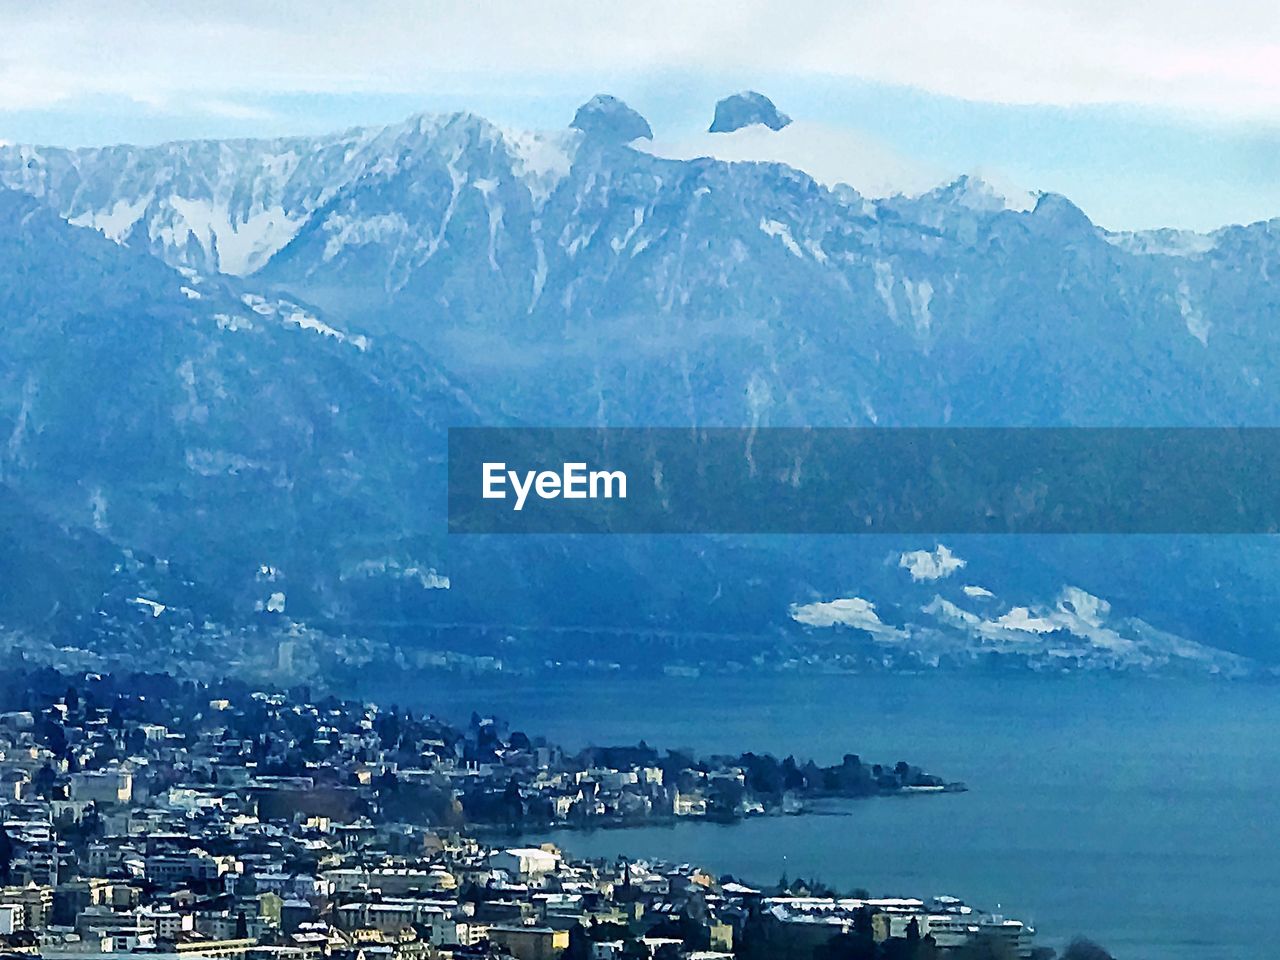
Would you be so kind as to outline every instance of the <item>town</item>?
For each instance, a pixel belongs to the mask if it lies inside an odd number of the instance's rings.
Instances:
[[[897,958],[1045,956],[1028,924],[972,908],[957,898],[875,898],[866,891],[834,891],[815,878],[766,886],[690,864],[582,859],[532,837],[547,826],[630,825],[672,818],[725,819],[796,812],[823,798],[962,790],[906,763],[871,765],[850,753],[835,767],[752,754],[704,759],[646,746],[593,748],[574,754],[476,713],[465,728],[403,710],[233,682],[208,684],[161,675],[70,675],[46,669],[8,672],[0,685],[0,954],[75,959],[129,953],[171,957],[247,957],[253,960],[495,958],[545,960]]]

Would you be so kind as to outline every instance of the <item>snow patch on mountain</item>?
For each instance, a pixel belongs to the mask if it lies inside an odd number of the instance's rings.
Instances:
[[[161,602],[148,598],[139,596],[130,601],[135,605],[141,607],[147,610],[153,618],[159,618],[165,611],[168,607]]]
[[[791,620],[810,628],[852,627],[865,632],[874,642],[893,645],[894,657],[903,656],[933,667],[945,662],[961,664],[992,656],[1023,668],[1058,671],[1063,669],[1160,671],[1167,668],[1241,677],[1258,669],[1250,660],[1155,628],[1139,618],[1113,618],[1110,602],[1077,586],[1065,585],[1050,603],[1034,602],[1011,605],[996,617],[978,613],[939,593],[917,609],[927,620],[912,619],[907,608],[899,608],[906,615],[899,627],[883,622],[873,601],[861,596],[828,601],[790,605]],[[938,554],[949,555],[940,545],[937,551],[916,551],[902,554],[902,567],[920,567],[926,575],[916,581],[936,580]],[[963,596],[990,604],[995,596],[983,587],[963,586]]]
[[[633,210],[633,222],[621,236],[612,238],[609,245],[615,253],[620,253],[625,250],[644,222],[645,216],[645,208],[637,206]]]
[[[953,626],[978,628],[983,622],[980,616],[964,609],[939,595],[935,595],[928,605],[922,606],[921,611]]]
[[[293,326],[316,333],[342,343],[348,343],[364,353],[371,343],[365,335],[351,334],[331,326],[296,304],[285,301],[270,301],[257,294],[246,293],[241,296],[241,301],[254,312],[265,317],[276,317],[288,326]]]
[[[333,338],[339,342],[349,342],[362,352],[368,349],[369,342],[367,337],[360,335],[351,335],[330,326],[306,311],[299,308],[293,308],[282,314],[283,319],[286,324],[297,326],[303,329],[313,331],[327,337]]]
[[[914,322],[915,329],[918,334],[927,334],[932,324],[932,316],[930,308],[934,292],[932,285],[926,278],[913,283],[909,279],[904,279],[903,284],[910,312]]]
[[[528,187],[536,209],[541,208],[560,183],[568,176],[581,139],[575,131],[531,132],[499,127],[498,131],[512,158],[514,171]]]
[[[1192,299],[1191,289],[1185,279],[1179,282],[1176,292],[1176,298],[1180,314],[1188,330],[1202,345],[1207,346],[1209,334],[1212,325],[1203,315]]]
[[[390,244],[397,243],[410,234],[410,226],[401,213],[388,213],[362,218],[357,218],[335,212],[327,215],[321,223],[321,228],[327,235],[322,257],[325,262],[331,261],[348,248],[374,244]]]
[[[252,321],[245,317],[220,312],[213,315],[213,318],[219,329],[226,330],[232,332],[246,331],[254,329]]]
[[[876,637],[891,638],[902,636],[902,631],[882,621],[876,612],[875,604],[861,597],[850,597],[828,601],[791,605],[790,615],[796,622],[807,626],[823,628],[838,626],[850,627],[862,630]]]
[[[69,222],[77,226],[83,226],[98,230],[108,238],[118,243],[123,242],[135,225],[142,217],[151,199],[148,195],[131,201],[126,199],[116,200],[109,208],[85,211],[71,218]]]
[[[804,253],[800,246],[795,240],[791,233],[790,227],[778,220],[762,218],[759,225],[760,230],[768,236],[775,237],[781,241],[788,251],[800,259],[804,259]]]
[[[1058,628],[1052,620],[1046,617],[1033,615],[1029,608],[1024,606],[1015,606],[995,620],[983,624],[986,633],[991,636],[999,636],[1001,631],[1010,631],[1020,633],[1031,633],[1035,634],[1052,632]]]
[[[290,216],[279,204],[250,213],[242,220],[233,220],[229,212],[221,207],[210,210],[210,225],[219,268],[224,273],[243,276],[254,273],[291,240],[306,220],[306,215]]]
[[[380,577],[413,582],[425,590],[449,590],[451,586],[450,578],[446,575],[439,573],[435,567],[414,561],[403,562],[394,558],[384,558],[364,560],[344,570],[341,575],[341,579],[367,579]]]
[[[898,566],[910,573],[912,580],[917,582],[937,580],[948,577],[956,571],[967,566],[967,561],[957,556],[945,545],[937,544],[933,551],[921,550],[905,552],[900,555]]]
[[[898,314],[894,291],[896,280],[891,262],[878,260],[873,263],[874,287],[884,306],[889,319],[896,324],[898,320]]]

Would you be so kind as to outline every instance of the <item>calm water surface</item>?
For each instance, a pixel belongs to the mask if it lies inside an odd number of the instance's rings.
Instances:
[[[497,712],[519,727],[569,746],[646,741],[658,747],[681,746],[707,752],[755,750],[831,762],[851,751],[872,762],[908,761],[971,787],[967,794],[858,800],[838,805],[835,815],[758,819],[730,826],[700,824],[548,835],[574,854],[646,856],[692,862],[761,883],[772,883],[784,872],[885,895],[950,894],[1031,921],[1051,946],[1083,932],[1129,960],[1238,960],[1275,956],[1270,905],[1280,902],[1280,828],[1272,799],[1280,779],[1280,688],[1258,685],[1109,678],[851,677],[460,681],[402,676],[372,681],[359,692],[465,721],[472,709]]]

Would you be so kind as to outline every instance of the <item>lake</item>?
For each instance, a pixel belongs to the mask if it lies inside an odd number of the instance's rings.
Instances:
[[[498,713],[519,728],[570,746],[638,742],[710,752],[766,751],[829,763],[852,751],[871,762],[907,761],[971,788],[963,794],[865,799],[837,804],[834,815],[763,818],[729,826],[690,822],[671,826],[585,832],[557,831],[545,836],[577,855],[651,857],[692,862],[757,883],[774,883],[783,872],[882,895],[927,896],[946,893],[1033,923],[1043,944],[1060,945],[1076,933],[1088,935],[1129,960],[1239,960],[1270,955],[1270,905],[1280,901],[1280,834],[1272,798],[1280,777],[1280,689],[1265,685],[1118,677],[844,676],[467,680],[402,676],[374,681],[359,693],[465,721],[472,709]]]

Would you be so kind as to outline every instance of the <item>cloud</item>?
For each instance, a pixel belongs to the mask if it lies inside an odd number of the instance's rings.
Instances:
[[[212,116],[229,119],[244,120],[269,120],[276,119],[277,115],[272,111],[227,99],[219,98],[201,100],[194,104],[194,109],[198,112]]]
[[[1213,5],[1190,0],[1155,0],[1123,4],[1092,0],[1063,4],[1017,0],[900,0],[894,4],[824,0],[609,3],[556,0],[535,4],[510,0],[372,0],[358,5],[232,1],[199,9],[153,1],[124,5],[77,0],[58,4],[6,5],[4,38],[0,41],[0,109],[37,108],[69,98],[106,94],[145,98],[195,92],[234,99],[237,94],[439,91],[442,78],[470,77],[474,83],[500,83],[511,77],[600,76],[688,70],[749,78],[781,74],[852,78],[913,87],[944,95],[988,102],[1059,104],[1126,103],[1228,116],[1280,116],[1280,23],[1271,0],[1237,0]]]
[[[658,139],[651,143],[639,143],[639,148],[662,157],[685,160],[700,157],[710,157],[731,162],[756,161],[783,163],[805,172],[827,187],[841,182],[853,186],[865,196],[883,197],[898,193],[911,195],[926,191],[945,179],[948,171],[919,161],[914,161],[871,137],[843,128],[798,120],[777,132],[761,125],[754,125],[729,133],[705,133],[698,136],[672,140]]]
[[[913,580],[917,582],[938,580],[949,576],[957,570],[967,566],[967,561],[954,555],[945,545],[938,544],[933,552],[922,550],[902,553],[899,559],[899,567],[909,571]]]

